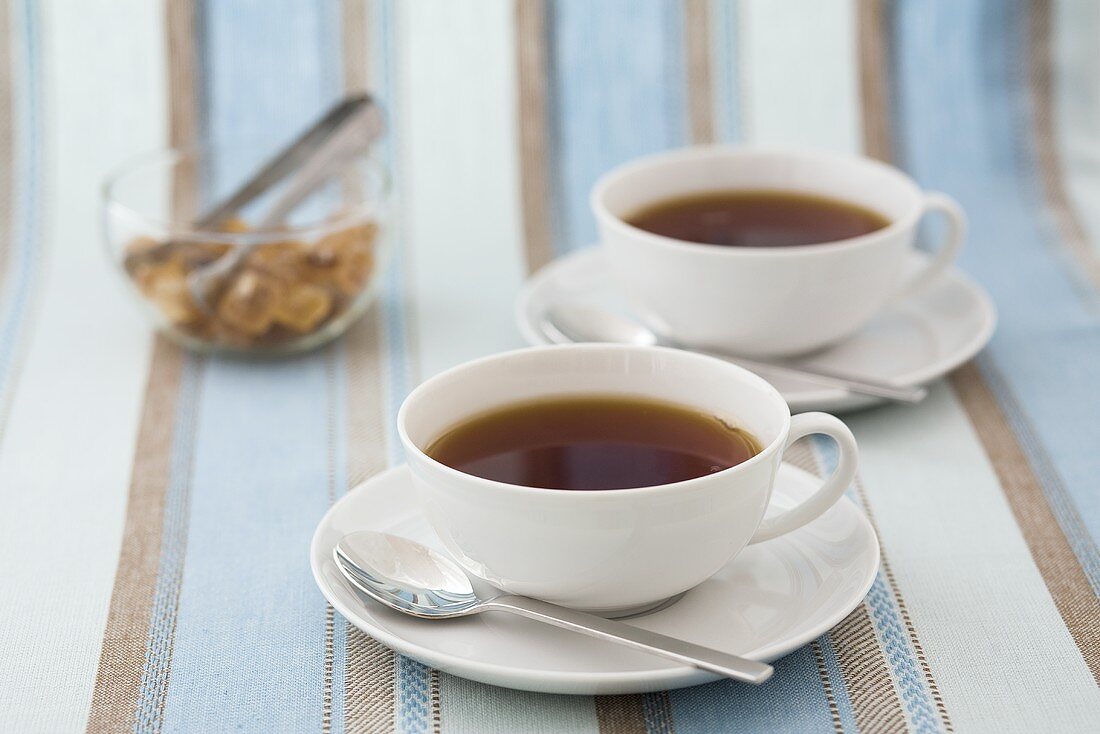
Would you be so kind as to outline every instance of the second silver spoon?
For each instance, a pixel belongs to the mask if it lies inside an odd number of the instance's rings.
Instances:
[[[552,330],[548,335],[556,341],[621,343],[689,348],[660,336],[638,321],[604,309],[573,304],[556,304],[547,311],[545,319]],[[907,403],[917,403],[927,395],[927,389],[921,386],[899,386],[833,371],[775,362],[765,362],[728,354],[693,349],[755,371],[799,379],[819,385],[844,389],[852,393]]]

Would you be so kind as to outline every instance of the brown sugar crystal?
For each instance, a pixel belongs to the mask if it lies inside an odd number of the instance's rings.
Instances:
[[[235,278],[232,284],[220,300],[217,311],[218,317],[228,325],[246,334],[255,335],[261,334],[269,328],[273,322],[278,303],[286,287],[276,278],[251,270],[245,270]]]
[[[162,262],[143,263],[135,267],[133,277],[140,290],[147,296],[172,323],[180,325],[195,323],[202,318],[202,312],[195,303],[187,286],[187,270],[180,258],[174,257]]]
[[[249,265],[255,269],[275,276],[289,282],[294,282],[302,278],[303,272],[307,267],[306,261],[310,250],[304,243],[297,241],[283,241],[263,245],[252,252],[248,258]]]
[[[343,296],[353,296],[359,293],[368,281],[374,267],[373,249],[378,227],[373,223],[367,223],[331,233],[319,240],[309,259],[314,274],[323,278],[336,288]]]
[[[299,333],[306,333],[311,331],[332,311],[333,299],[329,291],[324,288],[306,283],[296,283],[287,288],[276,309],[275,321]]]

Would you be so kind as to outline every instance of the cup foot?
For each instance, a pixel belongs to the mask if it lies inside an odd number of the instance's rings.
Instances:
[[[619,620],[637,618],[661,611],[670,607],[679,601],[687,592],[685,591],[668,598],[655,602],[629,608],[603,611],[595,610],[588,612],[606,618]]]

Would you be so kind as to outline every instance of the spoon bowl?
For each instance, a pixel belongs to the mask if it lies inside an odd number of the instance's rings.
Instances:
[[[595,341],[652,346],[662,345],[662,341],[654,331],[637,321],[613,311],[573,304],[557,304],[547,313],[547,321],[570,342],[588,342]]]
[[[356,589],[390,607],[415,616],[429,618],[444,618],[465,616],[476,612],[479,601],[466,574],[449,558],[425,546],[402,537],[374,532],[361,531],[347,535],[333,548],[333,559],[343,575]]]

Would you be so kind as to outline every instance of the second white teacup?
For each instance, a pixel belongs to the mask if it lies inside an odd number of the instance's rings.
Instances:
[[[437,375],[413,390],[399,410],[398,431],[425,513],[445,545],[468,572],[508,592],[536,597],[571,607],[604,612],[634,609],[655,603],[694,587],[714,574],[748,544],[776,537],[808,523],[835,504],[854,477],[857,447],[850,431],[836,417],[818,412],[791,416],[786,402],[772,386],[754,374],[723,360],[679,350],[617,345],[566,345],[523,349],[470,362]],[[731,467],[684,481],[636,488],[581,491],[541,488],[500,482],[465,473],[434,459],[427,450],[441,435],[482,412],[529,401],[586,395],[643,397],[690,408],[751,432],[762,448],[757,455]],[[803,503],[763,520],[783,453],[795,440],[816,432],[832,437],[839,446],[837,470]]]
[[[620,287],[649,322],[680,342],[753,356],[784,356],[812,351],[849,336],[870,321],[886,304],[929,285],[951,264],[964,240],[966,221],[960,206],[945,194],[922,191],[913,180],[898,169],[869,158],[821,152],[729,146],[703,146],[678,150],[643,158],[610,171],[596,185],[590,199],[611,269]],[[787,247],[727,247],[681,241],[639,229],[624,221],[643,209],[661,201],[703,193],[731,190],[771,191],[817,195],[855,204],[884,216],[891,223],[884,228],[845,240]],[[919,272],[907,275],[903,270],[922,216],[931,211],[943,212],[948,222],[947,232],[935,254]]]

